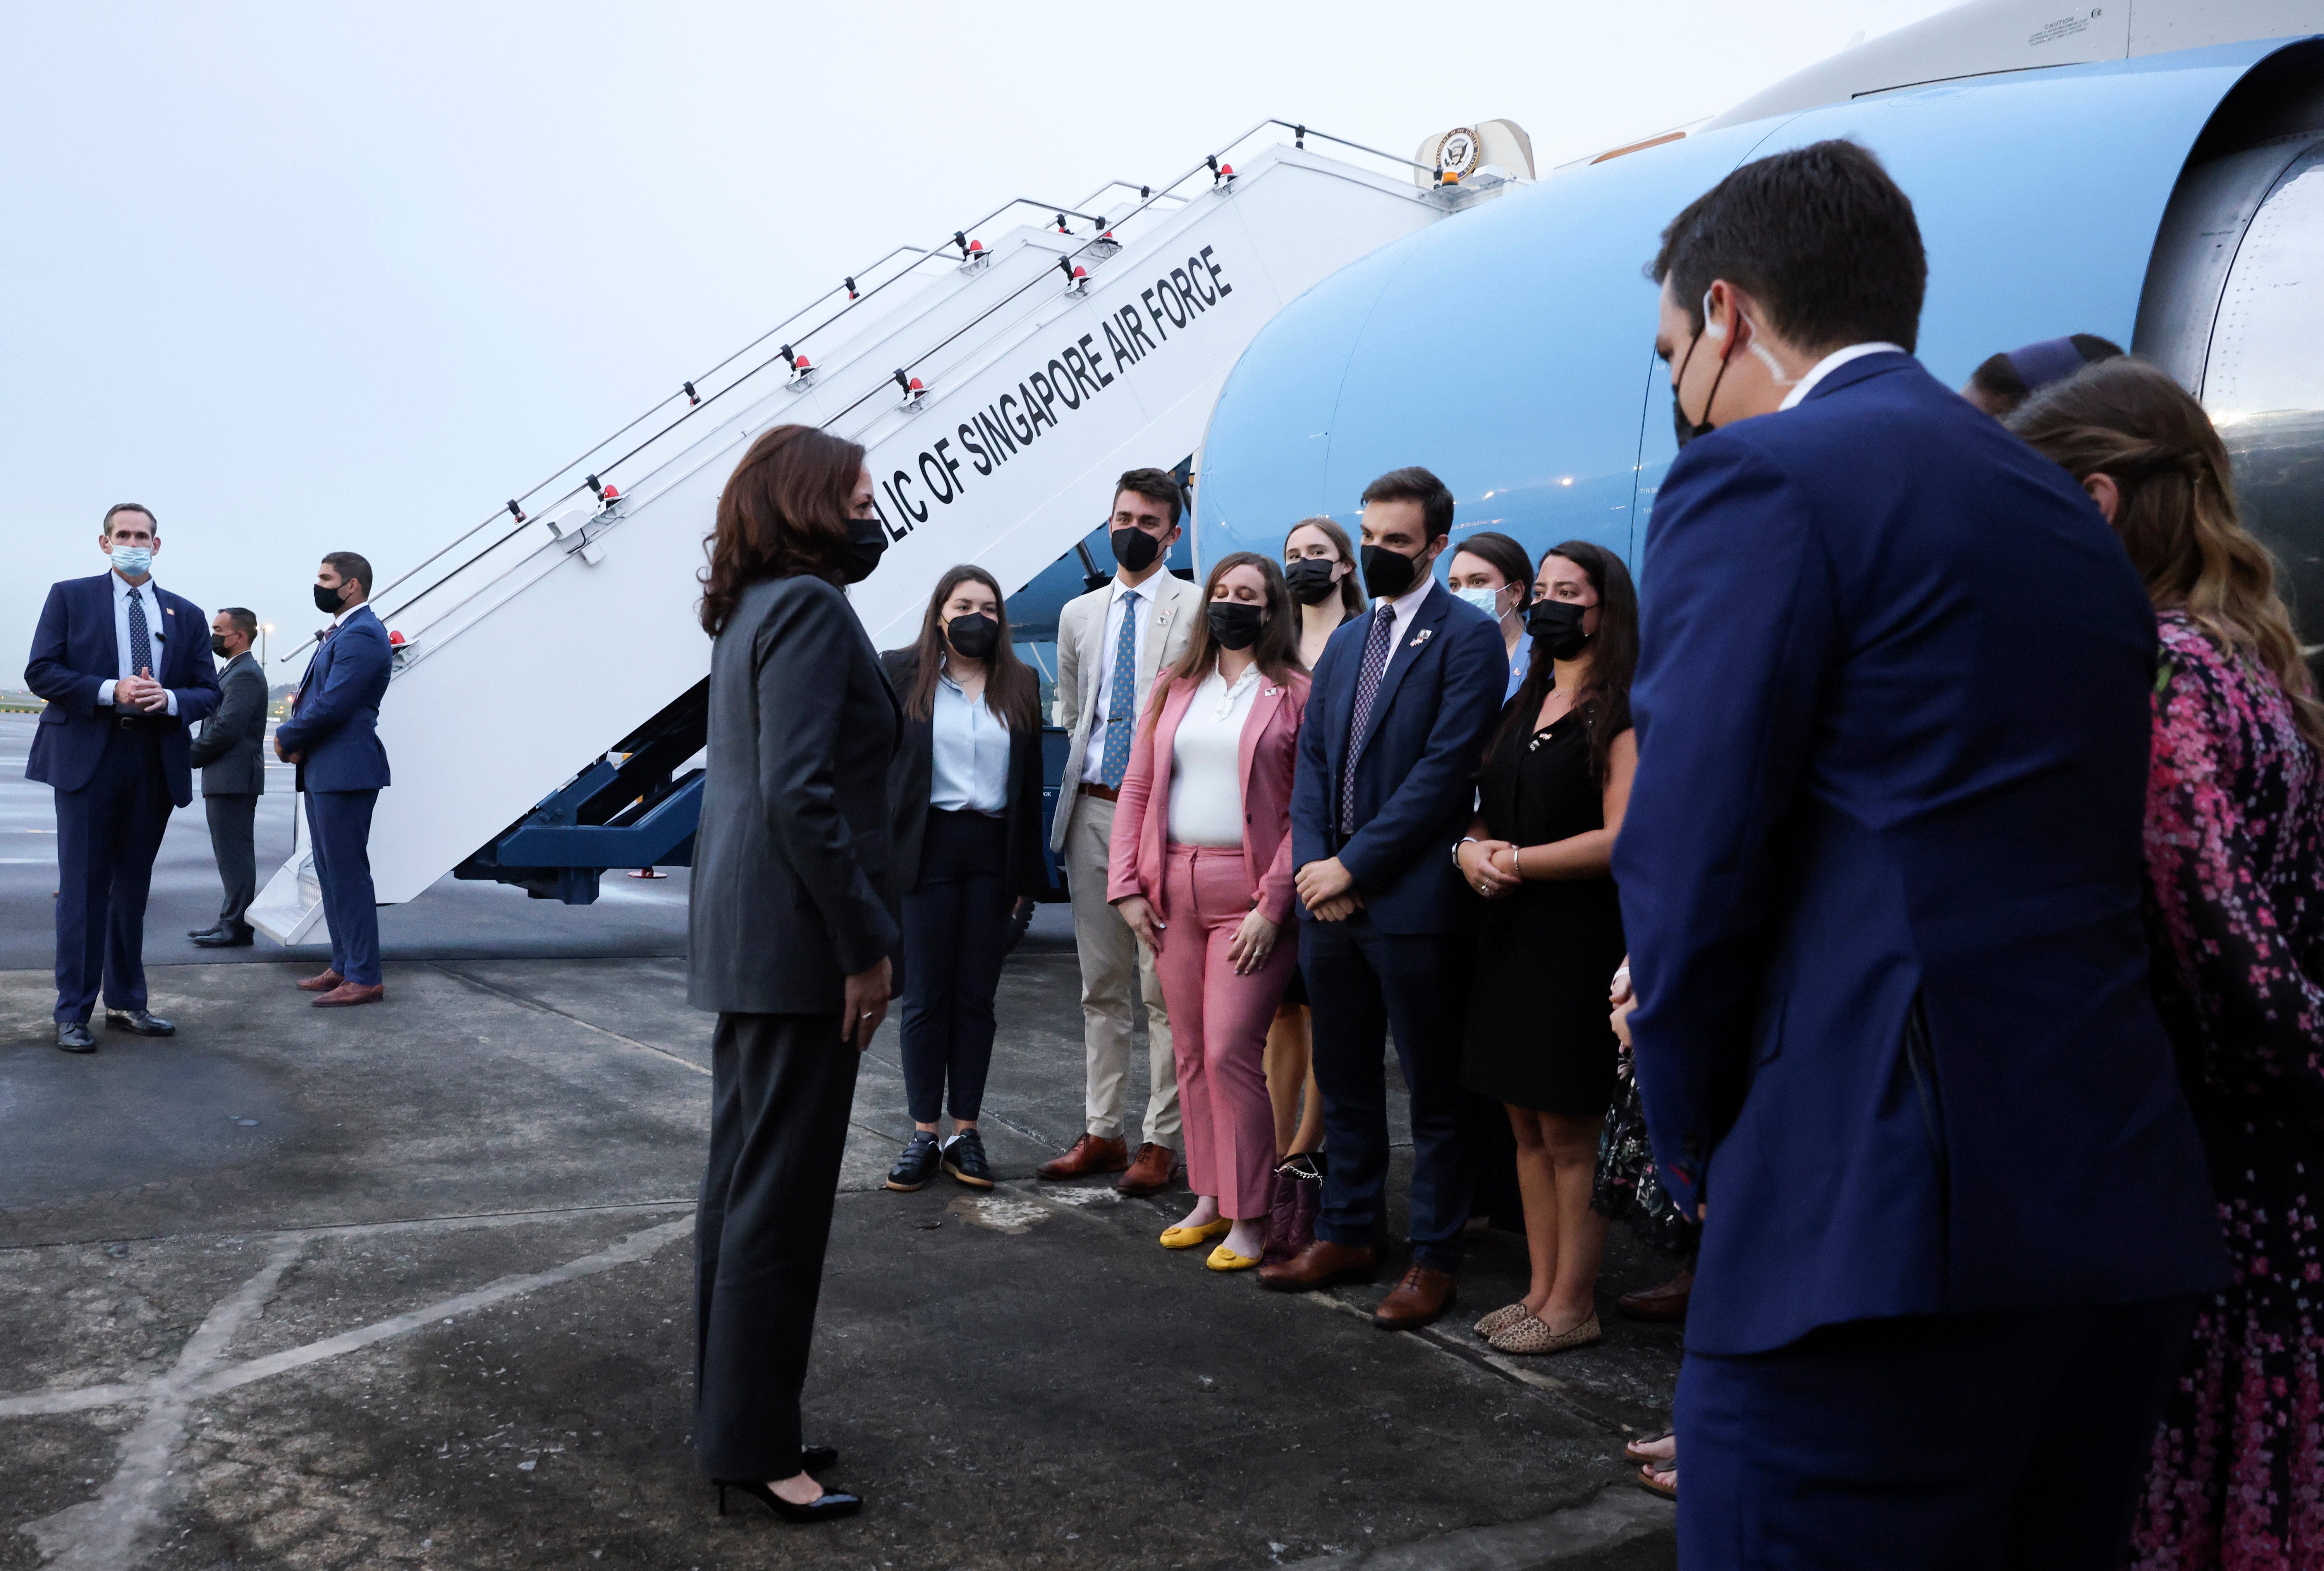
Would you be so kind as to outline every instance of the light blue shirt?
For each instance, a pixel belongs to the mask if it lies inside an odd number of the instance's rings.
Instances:
[[[932,709],[932,755],[931,809],[948,811],[972,810],[997,817],[1007,808],[1010,734],[1004,722],[989,709],[982,691],[973,702],[948,673],[939,673]]]
[[[100,682],[96,701],[101,707],[113,706],[115,680],[138,674],[133,664],[128,604],[134,596],[145,605],[151,670],[157,679],[163,667],[164,653],[170,631],[158,596],[155,578],[149,575],[143,585],[132,587],[117,572],[108,571],[106,575],[112,589],[117,647],[117,679]],[[166,714],[175,716],[180,712],[176,690],[165,688]]]
[[[1532,642],[1529,633],[1520,631],[1518,639],[1510,657],[1510,670],[1505,695],[1505,703],[1515,696],[1524,681],[1528,670],[1532,655]]]

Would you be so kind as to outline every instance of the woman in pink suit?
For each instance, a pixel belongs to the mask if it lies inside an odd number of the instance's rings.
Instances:
[[[1243,551],[1220,559],[1207,578],[1205,618],[1194,625],[1185,655],[1155,688],[1121,788],[1111,836],[1109,898],[1156,956],[1156,970],[1172,1022],[1194,1209],[1160,1236],[1165,1248],[1187,1249],[1224,1236],[1207,1259],[1211,1270],[1239,1271],[1257,1266],[1265,1243],[1275,1161],[1275,1122],[1261,1063],[1268,1030],[1296,965],[1296,944],[1277,941],[1293,915],[1288,813],[1296,741],[1309,682],[1297,653],[1297,623],[1282,571],[1268,557]]]

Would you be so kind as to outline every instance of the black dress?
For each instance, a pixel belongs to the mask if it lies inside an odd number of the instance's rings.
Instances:
[[[1505,1104],[1569,1117],[1601,1118],[1613,1100],[1618,1043],[1609,1024],[1608,988],[1627,951],[1614,881],[1600,878],[1527,881],[1512,895],[1485,904],[1468,1020],[1462,1079],[1470,1089]],[[1479,790],[1488,836],[1524,847],[1553,842],[1603,827],[1602,787],[1591,766],[1587,711],[1571,713],[1528,737],[1520,734],[1497,744],[1480,774]]]

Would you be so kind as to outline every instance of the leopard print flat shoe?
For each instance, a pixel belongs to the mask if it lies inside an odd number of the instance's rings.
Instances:
[[[1539,1354],[1557,1353],[1594,1344],[1602,1338],[1602,1330],[1594,1310],[1585,1320],[1563,1333],[1553,1333],[1545,1323],[1529,1315],[1496,1333],[1488,1340],[1496,1350],[1512,1354]]]

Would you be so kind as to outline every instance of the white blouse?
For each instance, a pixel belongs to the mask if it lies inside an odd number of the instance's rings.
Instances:
[[[1197,687],[1175,734],[1168,806],[1168,840],[1194,847],[1239,848],[1243,843],[1245,827],[1240,765],[1240,740],[1262,675],[1255,661],[1231,688],[1216,669]]]

